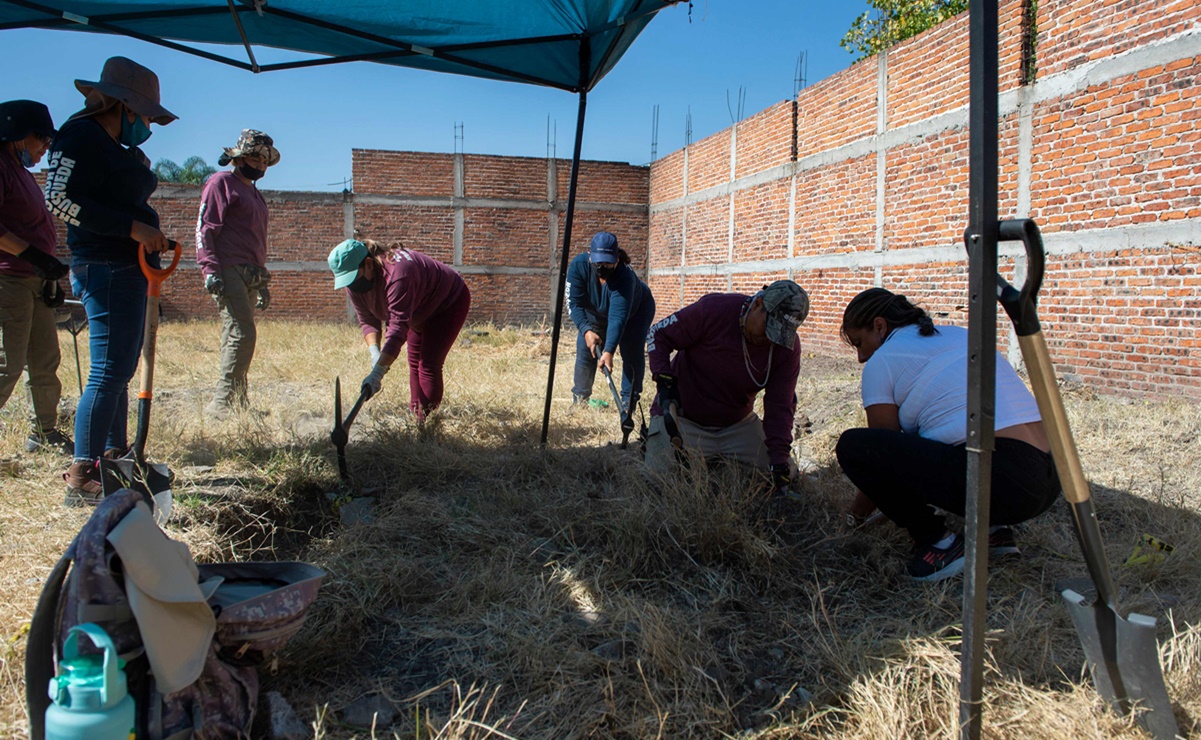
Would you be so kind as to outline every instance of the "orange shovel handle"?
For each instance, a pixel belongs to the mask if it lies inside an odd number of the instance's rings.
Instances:
[[[176,241],[170,239],[169,244],[174,253],[173,259],[167,268],[153,268],[147,262],[145,250],[139,246],[138,253],[138,258],[141,269],[148,281],[147,296],[160,297],[162,283],[172,274],[178,265],[182,251],[181,245]]]

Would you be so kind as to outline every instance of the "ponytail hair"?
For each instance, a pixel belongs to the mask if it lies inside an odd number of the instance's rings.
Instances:
[[[624,249],[618,248],[618,252],[619,256],[618,263],[627,265],[631,264],[631,259],[628,253]]]
[[[882,317],[887,322],[889,331],[915,323],[919,328],[919,336],[931,336],[938,332],[931,318],[926,311],[914,305],[905,296],[893,293],[883,288],[871,288],[860,293],[851,300],[844,311],[840,334],[845,343],[851,344],[848,331],[869,328],[877,317]]]
[[[403,243],[399,240],[392,241],[386,245],[378,241],[370,239],[359,239],[367,248],[369,257],[373,257],[382,262],[392,252],[397,250],[404,249]]]

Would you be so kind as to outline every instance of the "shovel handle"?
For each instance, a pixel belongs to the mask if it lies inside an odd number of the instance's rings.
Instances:
[[[182,251],[180,243],[169,239],[169,244],[174,253],[171,263],[165,268],[155,268],[150,266],[146,258],[146,251],[139,246],[138,251],[138,258],[141,269],[148,282],[148,296],[157,297],[161,295],[161,285],[174,271],[178,265]]]
[[[1085,559],[1101,600],[1114,606],[1116,595],[1088,485],[1059,390],[1053,365],[1037,315],[1037,294],[1041,287],[1045,266],[1045,254],[1040,232],[1034,220],[1002,220],[999,225],[999,239],[1003,241],[1022,241],[1027,257],[1027,276],[1020,291],[998,275],[998,299],[1013,323],[1042,420],[1046,428],[1062,490],[1066,499],[1072,504],[1073,514]]]

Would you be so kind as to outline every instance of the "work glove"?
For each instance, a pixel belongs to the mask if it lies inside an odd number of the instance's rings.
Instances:
[[[678,407],[680,403],[676,376],[670,373],[662,372],[655,375],[654,378],[658,392],[658,398],[661,409],[666,412],[671,403],[675,403]]]
[[[772,484],[772,494],[779,496],[786,495],[790,489],[792,477],[790,468],[787,463],[779,463],[770,465],[770,473]]]
[[[382,353],[380,346],[377,344],[371,344],[367,346],[370,357],[373,363],[378,363]]]
[[[370,374],[363,379],[361,393],[366,393],[368,398],[372,397],[380,391],[382,384],[382,379],[390,369],[390,366],[376,362]]]
[[[31,264],[36,275],[41,279],[56,281],[66,276],[69,271],[68,266],[60,261],[55,257],[31,245],[15,256]]]
[[[42,293],[43,302],[51,309],[55,309],[63,305],[65,301],[65,295],[57,281],[47,280],[44,285]]]
[[[256,307],[260,310],[267,310],[271,301],[271,296],[269,290],[266,286],[258,288],[258,297],[256,303]]]
[[[223,297],[224,291],[224,283],[221,277],[214,274],[210,274],[205,276],[204,286],[206,291],[211,295],[218,298]]]

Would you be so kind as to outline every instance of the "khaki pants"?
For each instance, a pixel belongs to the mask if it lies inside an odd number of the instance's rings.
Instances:
[[[23,372],[27,370],[26,384],[33,412],[32,425],[44,432],[56,429],[61,386],[57,373],[60,362],[60,351],[53,310],[40,298],[45,281],[36,277],[23,278],[0,274],[0,408],[6,403]]]
[[[707,427],[696,424],[681,416],[675,418],[686,450],[698,452],[707,458],[721,458],[733,460],[764,469],[770,466],[761,419],[754,413],[750,413],[746,418],[728,427]],[[674,449],[666,432],[662,416],[651,416],[646,444],[646,466],[651,472],[666,473],[670,471],[675,461]]]
[[[221,274],[224,285],[224,294],[217,300],[222,318],[222,342],[219,377],[212,405],[227,406],[235,402],[244,405],[248,402],[248,373],[254,354],[257,337],[254,315],[259,288],[263,284],[253,280],[253,275],[246,265],[223,267]]]

